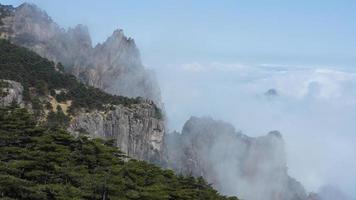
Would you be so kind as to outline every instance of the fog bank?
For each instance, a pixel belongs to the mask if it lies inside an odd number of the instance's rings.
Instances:
[[[211,116],[232,123],[236,128],[251,136],[260,136],[271,130],[279,130],[282,134],[286,143],[287,162],[290,175],[302,183],[308,191],[318,191],[320,187],[331,184],[337,186],[343,192],[355,198],[356,194],[353,189],[356,184],[356,163],[355,159],[356,151],[355,143],[356,138],[354,134],[356,127],[354,120],[356,116],[356,73],[338,68],[318,66],[282,66],[266,64],[260,65],[251,65],[216,63],[191,63],[182,65],[170,66],[157,70],[168,117],[168,123],[171,130],[180,130],[185,121],[191,116]],[[276,94],[272,95],[265,95],[269,89],[273,89]]]

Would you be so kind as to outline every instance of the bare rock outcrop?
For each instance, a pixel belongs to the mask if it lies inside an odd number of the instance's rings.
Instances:
[[[117,146],[125,153],[129,156],[140,160],[144,160],[156,163],[159,163],[163,161],[164,140],[165,130],[163,121],[155,117],[155,110],[154,105],[148,102],[134,105],[130,107],[120,106],[122,105],[115,106],[109,110],[105,111],[95,111],[87,113],[80,113],[72,119],[68,130],[74,133],[79,131],[88,133],[91,137],[97,137],[114,140]]]
[[[18,105],[23,106],[23,87],[20,83],[10,80],[0,80],[0,106],[3,107],[9,106],[14,103]]]

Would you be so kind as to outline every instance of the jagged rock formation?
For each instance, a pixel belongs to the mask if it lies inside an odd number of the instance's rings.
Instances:
[[[254,138],[235,131],[234,127],[229,124],[209,118],[201,118],[191,117],[185,124],[181,134],[176,133],[169,135],[167,139],[170,167],[183,174],[191,174],[195,176],[203,176],[224,194],[238,194],[242,199],[255,200],[265,199],[268,200],[295,200],[299,199],[304,200],[307,198],[306,193],[301,184],[288,175],[287,170],[283,139],[280,133],[276,131],[271,132],[265,136]]]
[[[164,123],[160,109],[155,105],[153,101],[140,98],[135,99],[119,96],[111,95],[94,88],[78,82],[76,78],[56,68],[55,64],[25,48],[20,47],[4,40],[0,40],[0,106],[4,107],[16,104],[28,109],[36,118],[39,124],[44,124],[49,128],[57,126],[68,127],[70,131],[75,132],[79,131],[87,133],[92,137],[101,137],[107,139],[114,139],[117,145],[121,148],[123,152],[134,158],[151,161],[160,162],[163,154],[163,142],[165,134]]]
[[[104,42],[93,47],[87,27],[81,25],[65,30],[61,28],[43,11],[34,5],[25,3],[16,8],[9,6],[0,6],[0,38],[5,38],[18,45],[23,46],[56,63],[60,62],[65,66],[67,71],[75,75],[78,79],[87,84],[101,89],[109,93],[132,97],[138,96],[150,99],[160,106],[161,102],[159,88],[153,73],[143,67],[138,50],[133,39],[125,37],[122,30],[117,30]],[[158,162],[162,157],[163,145],[163,139],[165,131],[163,120],[155,117],[155,107],[152,102],[147,101],[132,108],[121,106],[115,106],[113,110],[105,112],[95,111],[88,113],[80,113],[72,118],[69,129],[73,132],[80,130],[85,131],[92,136],[115,140],[122,151],[134,158]],[[14,92],[1,99],[2,106],[6,106],[21,94],[22,90],[10,90]]]
[[[108,111],[95,111],[88,113],[81,113],[72,119],[69,127],[69,131],[74,132],[79,131],[88,133],[93,136],[108,139],[113,139],[118,147],[129,156],[138,159],[158,163],[162,162],[163,157],[163,153],[165,130],[163,121],[155,118],[155,109],[152,103],[148,102],[145,102],[140,104],[134,105],[130,108],[120,105]]]
[[[4,38],[8,39],[16,44],[29,48],[44,57],[55,62],[61,62],[66,68],[66,70],[73,74],[81,80],[89,85],[102,89],[107,92],[124,96],[133,97],[139,96],[153,100],[156,104],[161,105],[159,88],[153,72],[145,69],[142,64],[140,59],[140,55],[133,39],[128,38],[124,35],[122,30],[117,30],[104,42],[93,47],[87,27],[81,25],[65,30],[61,28],[43,11],[34,5],[25,3],[16,8],[0,5],[0,38]]]
[[[14,81],[8,80],[0,80],[0,106],[3,107],[9,106],[13,103],[17,104],[18,105],[23,106],[23,94],[22,96],[23,90],[23,86],[19,83]]]

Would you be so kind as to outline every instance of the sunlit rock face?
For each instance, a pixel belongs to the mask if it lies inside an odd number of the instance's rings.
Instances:
[[[139,96],[153,100],[156,104],[161,105],[160,92],[154,73],[152,71],[145,69],[141,62],[140,54],[133,39],[126,37],[122,30],[115,30],[111,36],[104,42],[93,47],[87,26],[79,25],[74,28],[65,29],[61,28],[43,11],[37,7],[31,4],[23,4],[18,7],[14,8],[10,6],[1,6],[0,37],[8,39],[17,44],[28,48],[34,51],[40,55],[55,62],[61,62],[66,68],[66,70],[72,73],[82,81],[92,86],[97,87],[112,94],[116,94],[124,96],[133,97]]]
[[[149,161],[152,163],[161,164],[166,162],[165,153],[164,155],[165,147],[164,143],[165,131],[164,121],[157,117],[155,104],[151,101],[147,100],[130,106],[116,105],[112,105],[111,108],[103,111],[94,110],[77,112],[75,115],[71,116],[71,120],[69,124],[68,130],[74,134],[84,133],[91,138],[102,138],[106,140],[113,140],[115,145],[124,153],[129,156],[136,159]],[[25,107],[31,110],[31,103],[23,100],[23,87],[20,83],[10,80],[6,80],[0,79],[0,108],[13,105],[17,105],[21,107]],[[49,97],[43,96],[39,96],[43,101],[51,99]]]
[[[155,117],[155,108],[153,104],[149,102],[142,102],[142,103],[134,105],[130,107],[120,106],[114,106],[114,108],[106,111],[99,111],[83,112],[73,117],[70,123],[69,131],[75,133],[79,131],[88,133],[91,137],[97,137],[107,139],[112,139],[120,149],[122,151],[129,156],[140,160],[144,160],[159,164],[164,162],[163,151],[164,153],[164,143],[165,129],[163,121]]]
[[[24,106],[23,97],[23,87],[20,83],[10,80],[6,80],[0,79],[0,107],[4,107],[9,106],[13,104],[16,104],[22,107]]]
[[[236,131],[232,125],[220,121],[216,121],[210,118],[201,118],[191,117],[185,124],[181,134],[177,133],[168,136],[167,143],[170,166],[177,171],[184,174],[190,174],[196,176],[203,176],[224,194],[232,194],[237,195],[243,199],[256,200],[264,199],[271,200],[283,200],[306,199],[306,194],[304,189],[301,184],[288,175],[285,155],[284,144],[281,134],[276,131],[270,132],[265,136],[253,138]]]

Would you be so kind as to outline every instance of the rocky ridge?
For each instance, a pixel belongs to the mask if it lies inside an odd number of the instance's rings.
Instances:
[[[121,96],[110,95],[100,90],[81,83],[73,76],[55,67],[60,66],[41,57],[27,49],[11,43],[5,40],[0,40],[0,107],[4,107],[16,105],[27,109],[32,112],[40,124],[45,124],[50,128],[58,125],[66,128],[73,133],[81,132],[87,134],[91,137],[100,137],[106,139],[113,139],[115,144],[125,153],[129,156],[137,159],[160,163],[164,158],[164,142],[165,132],[164,119],[160,110],[153,101],[140,98],[129,98]]]
[[[67,71],[71,73],[87,84],[101,89],[109,93],[114,94],[131,97],[141,97],[153,100],[156,104],[161,105],[160,92],[154,73],[152,71],[145,69],[141,62],[139,50],[137,48],[134,40],[125,36],[122,30],[115,30],[111,36],[104,42],[93,47],[89,32],[87,27],[83,25],[78,25],[74,28],[70,28],[66,30],[58,26],[45,12],[34,5],[25,3],[15,8],[11,6],[6,6],[0,5],[1,18],[0,19],[0,38],[8,39],[16,44],[30,49],[42,56],[57,63],[60,62],[65,66]]]
[[[111,106],[110,109],[103,111],[95,110],[87,112],[80,112],[70,118],[68,130],[74,134],[79,134],[79,132],[88,134],[88,136],[114,140],[115,144],[127,155],[136,159],[149,161],[153,163],[160,163],[164,162],[164,146],[165,128],[163,120],[156,117],[156,109],[153,102],[149,101],[144,101],[144,102],[127,107],[122,105]],[[7,80],[0,80],[2,84],[0,99],[0,107],[4,107],[12,105],[14,103],[22,107],[30,108],[33,106],[23,100],[23,86],[18,82]],[[41,97],[42,101],[50,100],[54,98],[49,96],[45,97]],[[50,111],[44,111],[47,113]]]
[[[81,112],[71,117],[68,129],[72,133],[77,134],[81,132],[87,133],[91,137],[99,137],[105,139],[110,139],[114,140],[116,145],[127,155],[136,159],[150,161],[154,163],[159,163],[163,162],[164,156],[164,143],[165,129],[163,120],[156,117],[156,111],[153,102],[147,101],[127,107],[121,105],[111,106],[109,110],[103,111],[95,110],[88,112]],[[0,80],[3,86],[0,88],[2,92],[0,98],[0,106],[3,107],[9,106],[14,103],[22,107],[32,108],[33,107],[23,100],[23,86],[18,82],[7,80]],[[50,97],[43,97],[42,99],[47,100],[54,99]]]
[[[238,195],[243,199],[256,200],[264,199],[269,200],[304,200],[308,197],[302,185],[288,175],[285,154],[283,138],[278,131],[272,131],[265,136],[257,137],[249,137],[239,132],[235,131],[234,127],[227,123],[214,120],[210,118],[203,118],[191,117],[185,124],[181,133],[168,134],[167,138],[168,154],[170,163],[170,167],[181,173],[196,176],[201,176],[211,183],[223,193]]]
[[[106,112],[95,110],[88,112],[83,111],[72,117],[69,128],[73,133],[79,130],[87,132],[90,136],[114,139],[117,145],[129,156],[138,159],[159,162],[163,156],[163,143],[165,132],[164,122],[162,118],[158,119],[156,115],[157,110],[156,105],[161,106],[160,91],[153,73],[142,65],[139,52],[133,39],[125,36],[122,30],[115,30],[111,36],[104,42],[93,47],[88,28],[83,25],[78,25],[74,28],[63,29],[50,18],[45,11],[32,4],[25,3],[17,7],[0,5],[0,38],[8,40],[17,45],[25,47],[54,62],[63,64],[66,71],[76,76],[78,80],[90,86],[94,86],[111,94],[132,97],[141,97],[145,99],[150,99],[131,107],[126,107],[121,105],[113,106]],[[23,104],[30,105],[22,100],[21,83],[11,81],[8,88],[10,92],[2,97],[0,102],[2,106],[7,106],[13,101]],[[48,102],[54,98],[49,97],[40,98]]]

